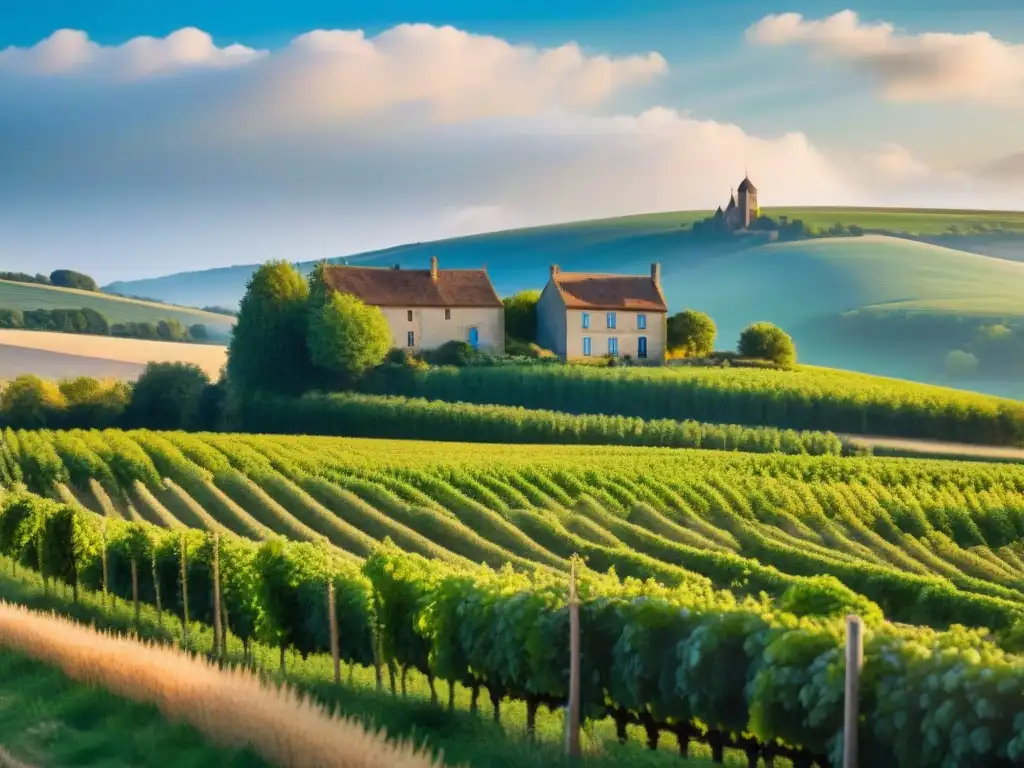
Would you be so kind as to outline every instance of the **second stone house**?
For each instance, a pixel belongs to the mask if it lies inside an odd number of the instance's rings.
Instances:
[[[667,307],[661,288],[660,265],[656,263],[651,265],[650,275],[618,275],[562,272],[557,265],[550,266],[550,277],[537,305],[537,343],[564,359],[583,359],[608,355],[618,358],[629,357],[636,361],[664,362],[667,331]]]
[[[494,354],[502,354],[504,350],[504,307],[485,270],[454,269],[441,271],[436,257],[431,257],[430,269],[420,270],[372,267],[327,266],[325,276],[328,286],[339,292],[354,295],[365,303],[381,309],[391,329],[393,346],[413,353],[438,347],[446,342],[455,340],[468,342],[472,347]]]

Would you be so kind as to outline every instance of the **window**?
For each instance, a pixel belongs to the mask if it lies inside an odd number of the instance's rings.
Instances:
[[[640,336],[638,339],[638,358],[643,359],[647,358],[647,338],[644,336]]]
[[[581,319],[581,327],[584,329],[590,329],[590,312],[582,312]]]
[[[647,328],[646,318],[646,314],[637,314],[637,328],[643,330]]]
[[[583,355],[588,357],[592,355],[591,344],[591,337],[583,337],[582,341],[583,349]]]
[[[409,331],[407,334],[407,347],[411,347],[415,346],[415,335],[413,331]]]
[[[619,352],[618,343],[618,339],[615,337],[609,337],[608,342],[608,354],[614,356],[618,356]]]
[[[413,311],[408,309],[407,314],[407,318],[409,322],[413,322]]]
[[[451,309],[446,308],[445,311],[445,319],[450,321],[451,317]]]
[[[616,312],[608,312],[606,317],[607,329],[616,329]]]

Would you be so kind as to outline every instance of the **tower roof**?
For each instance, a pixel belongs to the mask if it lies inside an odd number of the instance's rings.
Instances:
[[[739,193],[744,193],[748,192],[757,193],[757,189],[756,188],[749,179],[747,175],[741,183],[738,188]]]

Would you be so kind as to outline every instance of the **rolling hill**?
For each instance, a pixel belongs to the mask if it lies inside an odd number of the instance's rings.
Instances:
[[[31,374],[50,379],[70,378],[80,376],[133,380],[143,371],[147,362],[182,362],[195,364],[202,368],[212,380],[217,380],[226,361],[226,347],[218,345],[169,342],[50,332],[0,329],[0,380],[10,379],[23,374]]]
[[[719,347],[731,349],[740,330],[751,321],[770,320],[792,332],[805,362],[976,389],[1012,397],[1024,397],[1024,377],[1013,367],[986,364],[950,375],[946,356],[957,348],[979,355],[972,345],[980,327],[1003,324],[1024,343],[1024,264],[1014,258],[1024,259],[1024,214],[989,212],[822,208],[818,209],[763,209],[765,214],[803,220],[811,227],[826,228],[836,222],[861,226],[868,234],[861,237],[823,238],[784,243],[749,237],[714,242],[691,236],[682,227],[702,218],[706,212],[661,213],[515,230],[398,247],[331,260],[350,264],[422,268],[434,254],[445,268],[486,266],[500,294],[543,286],[552,262],[569,271],[646,273],[652,261],[661,261],[665,294],[673,311],[689,307],[709,312],[719,325]],[[167,301],[235,305],[254,266],[248,265],[111,284],[109,290],[154,296]],[[979,254],[990,240],[993,255]]]
[[[0,308],[25,311],[40,309],[70,309],[91,308],[104,315],[111,324],[130,322],[147,322],[156,323],[162,320],[177,320],[185,325],[202,324],[206,326],[212,340],[227,341],[234,319],[229,316],[205,311],[193,307],[179,306],[135,299],[103,293],[68,288],[0,280]]]

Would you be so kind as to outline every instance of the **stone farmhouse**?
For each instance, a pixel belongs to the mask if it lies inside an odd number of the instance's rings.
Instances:
[[[439,270],[437,257],[432,257],[429,270],[369,267],[327,266],[325,276],[328,286],[339,292],[354,295],[365,303],[381,309],[391,329],[393,347],[414,353],[436,348],[449,341],[465,341],[475,348],[493,354],[503,354],[505,337],[504,320],[504,307],[485,270]]]
[[[611,355],[618,358],[628,357],[639,362],[660,363],[664,361],[667,335],[667,306],[661,289],[660,264],[654,263],[649,275],[609,275],[561,272],[557,265],[550,266],[550,276],[537,305],[537,343],[564,359],[575,360]]]

